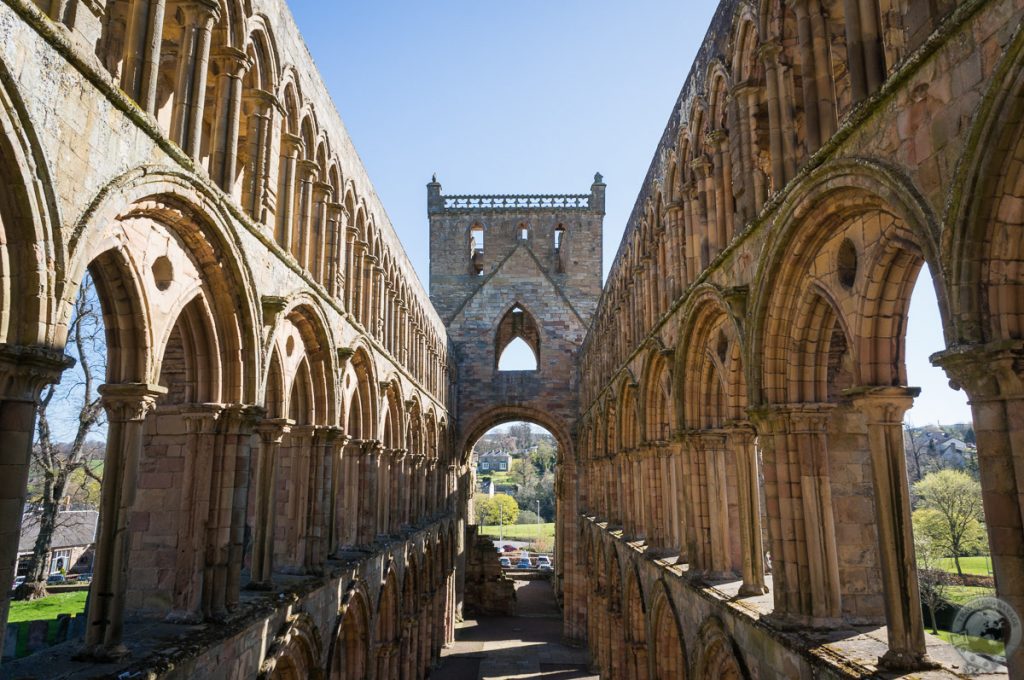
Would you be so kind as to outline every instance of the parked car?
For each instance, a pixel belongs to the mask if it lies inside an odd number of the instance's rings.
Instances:
[[[500,557],[499,562],[501,567],[506,569],[511,568],[512,564],[511,563],[511,559],[508,557]]]
[[[514,552],[518,549],[516,547],[508,544],[507,544],[503,546],[504,553],[505,552]]]
[[[553,566],[549,563],[545,564],[541,564],[537,566],[540,571],[547,572],[553,572]]]
[[[25,582],[26,578],[25,576],[17,576],[14,581],[13,588],[11,589],[16,589]]]
[[[537,566],[540,567],[547,566],[551,567],[551,562],[550,557],[545,555],[541,555],[537,557]]]
[[[63,584],[67,581],[66,577],[62,574],[56,573],[49,576],[46,581],[47,585]]]
[[[89,572],[90,573],[82,573],[77,576],[77,581],[80,583],[91,583],[93,577],[93,573]]]
[[[529,569],[534,568],[529,558],[523,557],[518,560],[516,567],[518,569]]]

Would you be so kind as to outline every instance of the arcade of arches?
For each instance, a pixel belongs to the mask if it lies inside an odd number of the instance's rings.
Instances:
[[[918,392],[906,380],[904,329],[911,290],[926,263],[938,298],[946,349],[931,358],[971,400],[997,595],[1024,614],[1024,5],[1020,0],[722,0],[674,107],[603,288],[600,269],[605,187],[599,174],[586,195],[446,197],[436,180],[427,185],[432,249],[430,295],[418,281],[282,0],[3,0],[0,4],[0,485],[0,582],[11,582],[37,401],[44,386],[61,379],[69,314],[85,273],[95,279],[107,331],[107,374],[101,391],[109,425],[95,569],[84,639],[52,667],[66,678],[116,674],[175,677],[306,678],[423,678],[453,639],[462,601],[467,511],[473,484],[466,446],[498,421],[527,420],[545,425],[559,441],[556,583],[566,638],[587,645],[601,676],[616,679],[869,677],[881,667],[952,679],[959,656],[922,629],[900,422]],[[537,371],[498,371],[498,353],[517,337],[537,356]],[[13,661],[0,674],[39,674],[39,668]],[[1010,658],[1010,677],[1024,675],[1024,647]]]

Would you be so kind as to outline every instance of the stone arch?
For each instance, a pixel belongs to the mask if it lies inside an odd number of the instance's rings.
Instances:
[[[324,674],[321,661],[322,649],[319,633],[313,620],[307,613],[300,612],[287,620],[269,647],[260,670],[259,679],[264,680],[322,680]]]
[[[1024,109],[1024,31],[1018,30],[992,77],[964,146],[966,150],[958,162],[954,179],[950,183],[950,198],[944,221],[950,227],[942,235],[942,261],[948,276],[950,315],[946,331],[948,345],[970,345],[1024,339],[1024,265],[1024,247],[1019,238],[1021,203],[1020,159],[1022,120]]]
[[[914,250],[933,272],[942,271],[938,259],[938,224],[925,201],[912,185],[887,167],[872,159],[849,159],[828,163],[801,180],[788,195],[776,221],[777,227],[770,236],[751,288],[749,341],[746,356],[752,403],[779,403],[791,398],[777,378],[786,374],[785,353],[778,344],[795,322],[792,314],[771,306],[770,300],[806,300],[797,290],[805,286],[808,270],[823,247],[835,239],[840,227],[850,224],[865,215],[887,214],[900,228],[874,226],[877,243],[887,247],[890,243]],[[947,297],[940,277],[935,277],[935,282],[942,318],[949,319]],[[836,272],[820,272],[820,278],[827,278],[826,290],[836,297]],[[912,281],[918,271],[904,269],[903,277]],[[855,376],[860,381],[871,378],[870,374]],[[841,317],[854,316],[852,309]]]
[[[748,675],[733,640],[725,631],[720,621],[716,617],[711,617],[702,624],[699,634],[700,646],[701,651],[697,663],[696,677],[700,680],[746,680]]]
[[[249,292],[255,289],[251,271],[240,251],[226,219],[207,189],[173,170],[146,167],[131,171],[115,180],[102,190],[77,223],[71,241],[67,285],[62,294],[61,324],[65,327],[77,289],[85,270],[107,251],[121,251],[121,272],[130,261],[140,294],[147,289],[146,297],[150,304],[162,295],[176,297],[184,293],[182,272],[178,270],[169,286],[162,290],[155,274],[148,271],[159,257],[151,248],[141,260],[125,244],[126,223],[141,225],[133,231],[140,243],[148,242],[147,229],[161,229],[193,263],[184,262],[193,272],[192,281],[203,281],[207,303],[216,320],[215,331],[220,341],[224,371],[219,401],[254,403],[259,392],[258,346],[256,301]],[[133,380],[155,384],[159,376],[159,339],[167,331],[149,330],[148,355],[108,362],[111,375],[107,382],[123,382],[121,366],[134,361]],[[114,338],[110,345],[124,351],[118,343],[127,340]],[[108,328],[124,326],[112,318]],[[124,295],[124,286],[116,286],[115,294]],[[181,309],[181,299],[176,299],[175,307]],[[149,325],[157,323],[157,319],[149,318]]]
[[[345,371],[343,391],[345,395],[344,421],[347,436],[364,441],[377,439],[377,417],[379,401],[377,395],[378,386],[375,365],[371,354],[360,345],[354,352]]]
[[[558,444],[560,460],[568,460],[574,455],[573,440],[569,432],[568,425],[557,419],[549,413],[523,406],[495,406],[480,413],[462,429],[463,434],[459,438],[458,450],[461,454],[463,461],[468,460],[473,444],[490,429],[503,423],[514,421],[525,421],[537,424],[551,432]]]
[[[657,583],[653,607],[650,608],[651,651],[653,659],[654,680],[684,680],[688,677],[687,658],[680,618],[665,582],[660,579]]]
[[[330,680],[364,680],[369,674],[370,614],[364,587],[354,581],[349,587],[342,600],[338,621],[330,652],[330,667],[329,674]]]
[[[396,450],[404,447],[406,430],[404,402],[400,381],[396,377],[383,384],[384,390],[380,421],[378,426],[382,443],[385,448]]]
[[[627,643],[628,679],[633,680],[645,680],[649,677],[647,633],[647,609],[639,574],[634,566],[628,570],[627,584],[624,596],[624,627]]]
[[[500,360],[503,353],[510,343],[516,339],[520,339],[532,350],[538,369],[541,364],[541,344],[542,336],[540,327],[537,323],[535,318],[524,305],[517,301],[507,307],[497,324],[495,329],[494,352],[494,369],[498,370]]]
[[[418,618],[421,614],[419,600],[422,589],[422,585],[418,583],[418,567],[415,550],[410,550],[404,570],[402,589],[401,647],[399,677],[404,680],[415,678],[419,675],[418,661],[412,651],[418,649]]]
[[[390,678],[397,674],[398,668],[399,638],[401,631],[400,608],[400,595],[398,577],[392,560],[385,567],[385,574],[378,600],[375,619],[373,648],[375,652],[376,678]]]
[[[63,271],[66,258],[64,250],[57,236],[59,218],[47,165],[38,139],[18,93],[7,85],[12,81],[5,64],[0,63],[0,179],[5,188],[0,197],[0,343],[11,345],[47,344],[59,340],[53,320],[54,315],[53,302],[59,289],[56,281],[40,274],[44,272]],[[20,297],[15,305],[13,282],[18,282],[22,291],[34,291],[33,295]]]

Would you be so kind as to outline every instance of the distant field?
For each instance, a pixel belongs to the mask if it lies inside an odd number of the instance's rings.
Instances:
[[[544,523],[542,524],[530,524],[505,526],[502,533],[505,538],[527,540],[539,538],[553,539],[555,531],[555,523]],[[482,535],[495,536],[499,536],[499,527],[496,525],[481,526],[478,532]]]
[[[984,556],[960,557],[960,563],[964,574],[968,574],[986,576],[990,575],[991,558]],[[939,568],[951,573],[956,573],[956,566],[952,558],[945,558],[936,561]]]

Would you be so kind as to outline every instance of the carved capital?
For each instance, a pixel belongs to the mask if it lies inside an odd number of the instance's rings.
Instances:
[[[849,399],[857,409],[861,411],[869,424],[880,424],[902,426],[904,414],[912,407],[914,398],[920,395],[922,389],[914,387],[894,387],[884,386],[874,387],[868,386],[851,388],[843,391],[843,396]]]
[[[21,346],[0,344],[0,400],[7,400],[37,402],[43,389],[49,384],[59,381],[63,372],[74,365],[74,360],[60,351],[39,346]]]
[[[155,406],[157,399],[167,394],[168,390],[164,386],[141,383],[127,383],[102,385],[99,389],[103,405],[107,412],[109,422],[142,422]]]
[[[191,434],[212,434],[216,432],[218,422],[226,407],[222,404],[210,403],[194,404],[183,406],[179,411]]]
[[[972,402],[978,402],[994,399],[1019,398],[1024,396],[1024,341],[1008,340],[981,345],[959,345],[933,355],[929,358],[933,364],[942,368],[950,378],[950,386],[956,389],[965,388]]]
[[[264,444],[280,444],[285,434],[291,431],[295,421],[289,419],[280,418],[276,419],[266,419],[257,424],[256,429],[260,436],[261,440]]]

